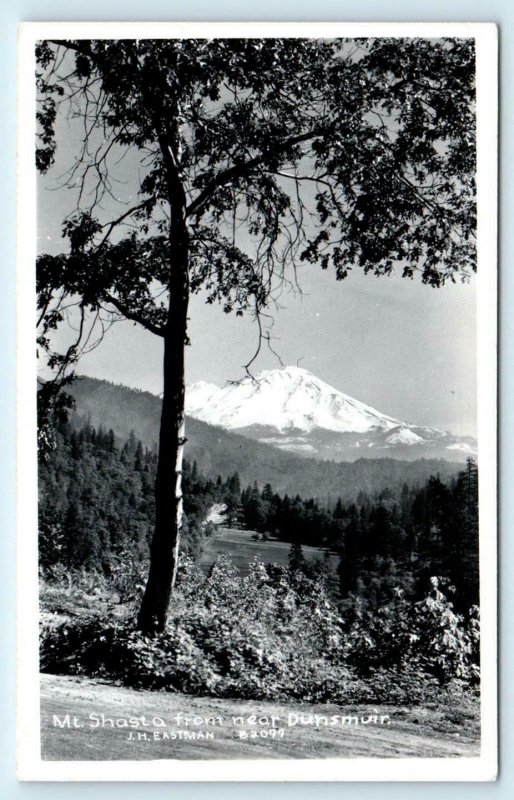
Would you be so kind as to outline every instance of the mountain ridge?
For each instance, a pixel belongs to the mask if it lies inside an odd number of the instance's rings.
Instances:
[[[275,491],[292,495],[342,498],[347,501],[355,500],[361,490],[372,494],[387,488],[401,487],[404,483],[421,485],[432,475],[440,474],[441,478],[451,478],[462,467],[463,459],[459,462],[431,458],[408,461],[392,458],[360,458],[351,462],[309,459],[222,429],[192,418],[186,418],[186,456],[191,461],[196,460],[202,473],[215,479],[218,474],[225,476],[238,472],[243,484],[250,484],[256,481],[262,486],[270,482]],[[80,375],[67,390],[75,397],[76,406],[70,420],[73,425],[81,425],[88,420],[94,427],[112,428],[118,439],[125,442],[131,431],[149,448],[157,447],[161,401],[155,394]]]
[[[391,429],[404,423],[339,391],[303,368],[289,366],[282,369],[264,370],[254,378],[247,376],[237,383],[232,383],[222,387],[202,381],[189,385],[186,394],[186,409],[189,414],[212,424],[218,424],[227,429],[245,428],[255,424],[271,425],[282,432],[292,428],[306,433],[318,428],[340,432],[364,432],[374,427]],[[212,405],[222,405],[222,413]]]

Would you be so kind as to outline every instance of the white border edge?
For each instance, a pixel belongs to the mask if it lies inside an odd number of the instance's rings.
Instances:
[[[496,292],[497,282],[497,143],[498,139],[497,62],[498,27],[493,23],[188,23],[30,23],[20,23],[18,39],[17,248],[17,588],[17,777],[24,781],[238,781],[242,772],[246,781],[493,781],[497,776],[497,703],[496,524],[497,328]],[[35,462],[36,410],[34,387],[36,360],[32,332],[35,326],[35,310],[27,298],[35,298],[34,264],[36,251],[35,168],[27,165],[33,163],[34,124],[32,110],[35,102],[33,46],[38,38],[141,38],[142,27],[146,38],[238,36],[370,36],[475,37],[477,46],[479,260],[478,283],[478,373],[480,500],[480,546],[482,625],[482,752],[479,758],[433,759],[369,759],[190,761],[49,762],[41,760],[39,714],[37,546],[33,546],[37,523],[36,496],[26,489],[32,485],[37,492],[37,466]]]
[[[477,144],[478,265],[477,280],[477,364],[479,500],[480,560],[481,653],[482,673],[481,686],[482,758],[496,778],[498,769],[497,755],[498,743],[498,686],[497,625],[498,575],[497,552],[498,541],[497,490],[498,463],[497,459],[498,341],[497,327],[498,317],[498,207],[498,27],[489,24],[477,42],[477,106],[478,110]]]
[[[21,25],[18,27],[17,96],[17,202],[16,347],[16,525],[17,532],[16,599],[16,620],[17,776],[22,780],[40,761],[40,742],[38,622],[37,473],[37,432],[35,391],[36,370],[35,329],[36,173],[34,161],[35,109],[34,54],[36,28]]]

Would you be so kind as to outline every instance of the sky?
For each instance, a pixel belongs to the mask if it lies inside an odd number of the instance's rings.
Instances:
[[[298,364],[339,390],[387,414],[411,423],[436,427],[461,435],[476,435],[476,282],[452,284],[436,289],[397,275],[377,277],[354,271],[344,280],[337,282],[334,275],[314,265],[304,265],[299,272],[300,293],[284,289],[278,309],[270,309],[272,345],[284,365]],[[191,346],[187,348],[187,383],[203,380],[221,385],[244,375],[243,365],[251,359],[257,344],[257,328],[252,319],[226,315],[218,305],[206,305],[201,295],[191,297],[189,331]],[[157,393],[162,390],[162,341],[130,322],[119,322],[109,330],[99,348],[82,357],[77,372]],[[81,138],[76,122],[60,118],[57,125],[58,148],[55,166],[38,182],[38,252],[60,252],[64,244],[60,234],[63,218],[73,207],[75,190],[62,187],[62,176],[73,161]],[[136,182],[135,163],[128,158],[118,168],[120,181],[115,188],[121,203],[132,203]],[[280,368],[279,358],[264,347],[251,369],[255,375],[262,369]],[[106,199],[103,212],[117,217],[124,209]]]

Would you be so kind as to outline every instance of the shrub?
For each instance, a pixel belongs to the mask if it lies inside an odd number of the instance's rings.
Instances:
[[[84,674],[111,679],[139,688],[158,689],[207,695],[278,701],[292,699],[316,702],[356,703],[384,702],[398,704],[426,700],[447,687],[446,691],[465,687],[476,681],[477,663],[478,620],[475,614],[469,626],[455,612],[435,579],[425,600],[412,605],[398,590],[393,601],[373,614],[362,610],[357,600],[349,617],[343,618],[331,599],[324,577],[278,567],[267,568],[256,559],[248,575],[242,578],[227,557],[215,562],[207,577],[188,558],[183,560],[178,575],[174,603],[166,631],[154,637],[145,637],[134,627],[135,605],[129,606],[131,613],[95,613],[93,608],[78,617],[48,613],[42,614],[41,667],[44,672]]]
[[[472,607],[467,623],[463,616],[455,613],[452,604],[442,590],[452,593],[453,589],[443,580],[433,577],[427,594],[421,601],[413,603],[406,600],[401,589],[396,589],[392,602],[374,612],[363,611],[359,601],[355,600],[345,642],[346,660],[362,674],[369,676],[377,670],[388,669],[410,678],[413,684],[418,680],[445,685],[456,679],[474,685],[479,681],[479,627],[478,608]]]

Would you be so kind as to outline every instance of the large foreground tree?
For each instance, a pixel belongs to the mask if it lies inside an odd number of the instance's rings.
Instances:
[[[156,516],[149,575],[138,623],[145,632],[162,630],[165,624],[176,570],[182,514],[181,477],[184,430],[184,353],[190,292],[204,291],[207,302],[220,301],[225,312],[253,313],[259,324],[260,342],[267,337],[259,321],[284,280],[295,280],[297,265],[302,261],[333,269],[338,280],[355,267],[379,276],[396,269],[435,287],[470,274],[475,268],[475,189],[474,40],[377,39],[373,40],[228,39],[190,40],[44,41],[37,48],[39,100],[37,166],[43,172],[50,170],[65,130],[60,120],[67,115],[78,149],[61,186],[74,199],[75,209],[63,222],[63,254],[39,256],[37,273],[40,320],[39,345],[48,356],[57,380],[42,387],[43,408],[84,348],[95,339],[94,328],[120,316],[138,323],[163,340],[163,395],[156,494]],[[79,334],[64,354],[53,350],[52,333],[76,304]],[[133,201],[114,210],[121,158],[131,181]]]

